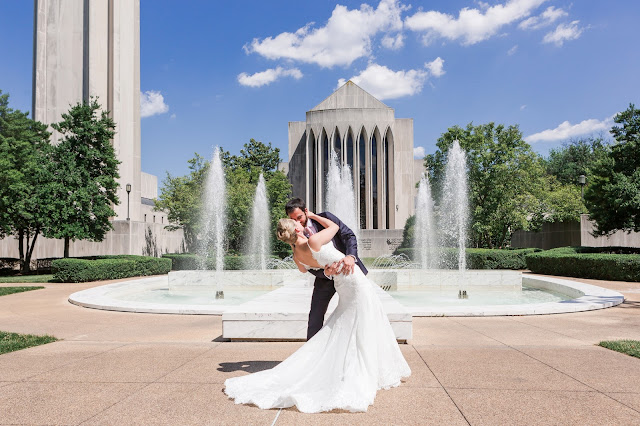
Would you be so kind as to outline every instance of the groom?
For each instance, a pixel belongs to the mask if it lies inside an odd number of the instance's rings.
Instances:
[[[358,258],[356,237],[352,230],[331,213],[324,212],[317,214],[334,222],[339,226],[339,230],[332,240],[335,248],[346,255],[343,259],[331,265],[324,270],[320,269],[310,269],[309,272],[316,276],[310,309],[307,336],[307,340],[311,339],[323,326],[324,318],[330,301],[336,291],[332,279],[328,276],[335,275],[342,266],[341,273],[348,274],[352,273],[356,264],[366,276],[368,272],[361,260]],[[308,237],[324,229],[317,221],[307,219],[307,211],[305,203],[301,198],[293,198],[285,206],[286,214],[292,219],[299,222],[305,229],[305,235]]]

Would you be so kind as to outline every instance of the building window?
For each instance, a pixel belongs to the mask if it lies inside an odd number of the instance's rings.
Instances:
[[[365,143],[365,139],[363,134],[361,134],[359,144],[359,174],[360,196],[360,229],[366,229],[366,195],[365,178],[366,158],[365,149],[366,151]]]
[[[342,149],[341,144],[341,138],[338,129],[336,128],[334,135],[334,145],[333,143],[334,148],[338,161],[339,164],[342,164],[341,153]]]
[[[389,174],[389,130],[384,140],[384,177],[385,205],[386,229],[390,229],[390,205]]]
[[[322,194],[322,199],[324,203],[326,199],[326,188],[324,188],[325,179],[328,174],[328,170],[330,150],[331,149],[326,131],[323,131],[322,135],[321,144],[321,160],[322,180],[320,184],[323,189]]]
[[[377,180],[378,176],[378,172],[377,168],[378,164],[377,157],[377,142],[376,133],[374,132],[371,142],[371,174],[372,196],[373,227],[373,229],[378,229],[378,182]]]
[[[309,203],[309,207],[313,212],[317,211],[316,206],[317,184],[317,174],[316,169],[317,165],[316,146],[316,142],[315,137],[313,131],[311,131],[309,139],[309,170],[308,174],[310,177],[310,188]]]
[[[353,161],[354,156],[353,153],[354,146],[353,145],[353,140],[352,133],[350,130],[348,133],[346,144],[346,148],[347,152],[346,159],[347,163],[351,170],[351,174],[352,182],[354,179],[353,170],[354,166]]]

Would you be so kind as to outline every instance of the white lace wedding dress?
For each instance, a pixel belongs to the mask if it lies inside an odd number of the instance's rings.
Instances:
[[[225,393],[238,404],[251,403],[263,409],[296,406],[302,412],[311,413],[341,409],[357,412],[365,411],[373,403],[377,390],[399,386],[401,378],[410,376],[411,371],[399,348],[393,331],[372,283],[356,265],[353,274],[335,276],[334,282],[339,298],[339,303],[320,331],[288,358],[272,369],[225,380]],[[311,253],[320,265],[327,265],[345,257],[331,242],[322,247],[320,251]]]

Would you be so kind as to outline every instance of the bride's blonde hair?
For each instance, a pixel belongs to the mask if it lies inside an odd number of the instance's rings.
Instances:
[[[296,244],[298,237],[295,230],[295,220],[288,218],[283,218],[279,220],[277,227],[277,238],[282,241],[289,244]]]

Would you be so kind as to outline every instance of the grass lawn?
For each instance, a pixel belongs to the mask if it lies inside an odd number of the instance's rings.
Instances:
[[[599,347],[600,346],[635,357],[640,358],[640,341],[634,340],[616,340],[614,341],[603,341],[599,343]]]
[[[42,336],[32,335],[25,335],[16,333],[12,333],[0,331],[0,354],[2,354],[19,350],[52,342],[59,340],[54,337],[46,335]]]
[[[23,292],[33,290],[39,289],[43,289],[45,287],[39,286],[28,286],[26,287],[0,287],[0,296],[8,295],[10,294]]]
[[[0,277],[0,283],[42,283],[53,282],[53,274],[43,274],[41,275],[19,275]]]

